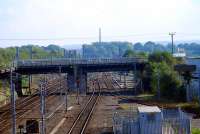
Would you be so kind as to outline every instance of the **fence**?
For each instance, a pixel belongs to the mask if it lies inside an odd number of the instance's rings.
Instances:
[[[190,120],[186,114],[181,111],[177,110],[165,110],[161,113],[163,113],[163,119],[159,120],[151,121],[153,120],[145,121],[140,121],[139,118],[131,118],[127,116],[122,116],[118,114],[114,114],[113,119],[114,126],[113,127],[114,134],[190,134]]]
[[[195,100],[193,99],[197,100],[198,98],[200,103],[200,80],[196,79],[197,80],[192,80],[190,86],[190,90],[189,94],[190,100]]]

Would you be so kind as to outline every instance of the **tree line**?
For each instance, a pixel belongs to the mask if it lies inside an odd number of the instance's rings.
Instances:
[[[99,58],[97,57],[104,58],[114,58],[123,56],[127,50],[132,50],[137,53],[144,54],[150,54],[156,52],[171,52],[172,48],[171,44],[164,45],[159,43],[151,42],[153,41],[149,41],[145,43],[141,43],[139,42],[134,44],[130,42],[100,42],[102,43],[97,42],[90,44],[84,44],[83,47],[83,56],[87,58]],[[184,43],[180,44],[175,44],[174,49],[176,53],[178,50],[178,48],[183,49],[184,49],[187,56],[200,56],[200,44],[196,43]]]
[[[165,45],[157,44],[153,42],[146,42],[145,44],[137,43],[133,44],[129,42],[100,42],[102,43],[95,42],[90,45],[84,44],[82,48],[82,56],[85,58],[107,58],[130,57],[144,57],[148,59],[149,63],[145,68],[143,72],[141,72],[140,76],[142,79],[143,84],[143,88],[151,93],[158,94],[158,79],[160,83],[160,97],[182,100],[185,98],[185,88],[183,82],[178,77],[178,73],[173,69],[174,65],[183,63],[185,62],[181,59],[174,58],[169,52],[171,51],[171,44]],[[30,47],[32,52],[32,58],[35,59],[46,58],[59,57],[63,57],[64,48],[62,48],[56,45],[50,45],[46,47],[42,46],[32,45],[27,45],[19,48],[20,54],[20,59],[30,59]],[[0,68],[6,68],[6,65],[9,65],[16,57],[16,47],[10,47],[6,48],[0,48]],[[175,47],[185,48],[187,54],[192,56],[199,55],[200,49],[200,44],[194,43],[189,44],[179,44]]]
[[[56,45],[48,45],[47,47],[34,45],[25,45],[27,46],[23,46],[19,47],[19,59],[30,59],[32,57],[34,59],[48,58],[53,57],[59,57],[63,56],[64,48],[62,48]],[[4,68],[8,68],[6,67],[10,66],[11,62],[16,59],[16,47],[9,47],[5,48],[0,48],[0,69]],[[29,54],[32,53],[32,56]]]

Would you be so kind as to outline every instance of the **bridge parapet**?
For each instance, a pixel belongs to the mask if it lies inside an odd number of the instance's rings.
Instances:
[[[95,64],[93,65],[100,64],[124,64],[129,63],[127,64],[134,63],[142,63],[147,61],[147,59],[141,58],[113,58],[101,59],[103,58],[95,59],[81,59],[63,58],[59,58],[57,59],[43,59],[25,60],[19,60],[15,62],[15,67],[23,67],[40,66],[58,65],[90,65]]]

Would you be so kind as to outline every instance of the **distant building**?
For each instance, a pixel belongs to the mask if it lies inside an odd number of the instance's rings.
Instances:
[[[76,50],[64,50],[64,57],[67,58],[79,58],[80,57],[80,53]]]
[[[186,57],[186,54],[184,49],[182,48],[178,48],[178,52],[174,53],[173,56],[174,57]]]

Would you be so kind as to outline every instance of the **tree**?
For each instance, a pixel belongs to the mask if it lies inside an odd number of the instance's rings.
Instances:
[[[136,56],[135,52],[133,50],[127,49],[129,50],[126,50],[123,56],[124,57],[132,57]]]
[[[130,57],[128,58],[133,57],[147,58],[148,57],[147,53],[143,52],[136,52],[130,49],[126,50],[123,56],[124,57]]]
[[[137,51],[143,51],[143,45],[139,42],[137,43],[135,43],[134,46],[134,50]]]
[[[156,90],[158,89],[157,84],[159,78],[160,82],[160,88],[161,96],[168,99],[174,99],[183,100],[185,95],[184,96],[184,92],[182,90],[182,82],[178,79],[177,75],[178,76],[177,72],[176,72],[164,61],[163,61],[159,63],[151,63],[152,72],[151,81],[151,87],[153,92],[155,93],[159,92]]]
[[[161,97],[169,99],[180,100],[184,100],[185,98],[185,90],[182,85],[183,85],[181,80],[178,79],[178,73],[174,71],[173,66],[177,63],[176,59],[172,57],[169,53],[165,52],[156,52],[149,55],[149,75],[151,75],[150,83],[151,85],[151,91],[156,94],[159,92],[156,89],[160,89]],[[160,84],[160,87],[158,88],[158,87],[158,79]]]
[[[175,58],[173,58],[171,54],[167,52],[155,52],[151,54],[150,53],[148,60],[149,58],[149,62],[154,62],[159,63],[163,61],[167,63],[169,65],[174,65],[176,62]]]

